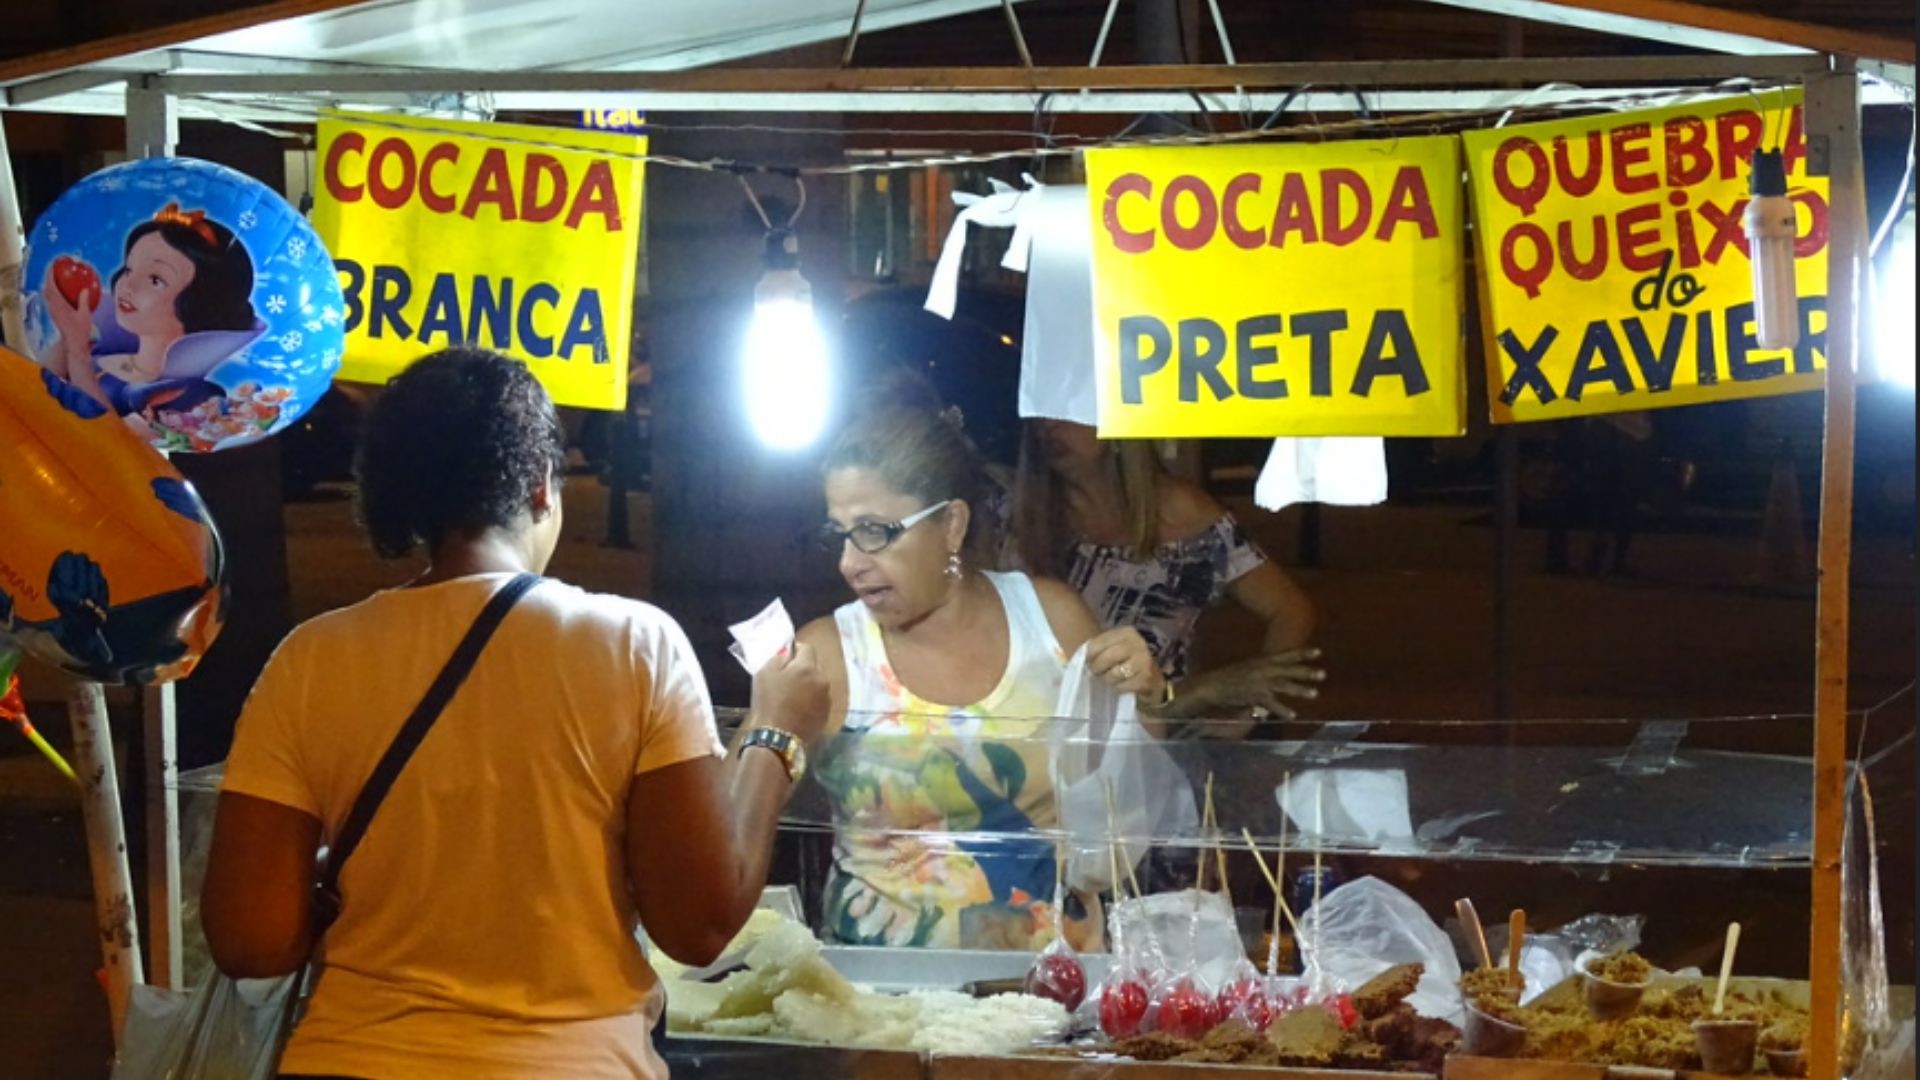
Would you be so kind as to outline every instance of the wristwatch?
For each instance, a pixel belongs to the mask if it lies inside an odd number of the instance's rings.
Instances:
[[[786,768],[790,781],[797,784],[805,774],[807,765],[804,744],[797,736],[778,728],[762,726],[748,730],[740,745],[741,750],[754,747],[763,747],[777,754]]]

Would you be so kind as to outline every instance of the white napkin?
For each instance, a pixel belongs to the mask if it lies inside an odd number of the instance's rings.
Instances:
[[[734,639],[728,650],[745,668],[750,675],[756,674],[769,660],[792,645],[795,634],[793,623],[781,600],[777,598],[764,609],[749,619],[730,626],[729,630]]]

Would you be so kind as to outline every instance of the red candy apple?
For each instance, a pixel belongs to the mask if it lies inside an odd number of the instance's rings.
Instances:
[[[101,281],[94,269],[85,262],[67,255],[61,255],[55,259],[52,265],[53,282],[56,288],[67,301],[84,311],[90,311],[99,304],[101,296]]]
[[[1070,1012],[1078,1008],[1084,999],[1086,991],[1086,977],[1083,967],[1077,959],[1069,953],[1059,950],[1049,950],[1038,956],[1026,975],[1023,988],[1026,993],[1058,1002]]]
[[[1216,1011],[1222,1019],[1237,1017],[1256,1031],[1264,1032],[1285,1006],[1269,994],[1264,980],[1257,976],[1244,976],[1228,984],[1220,993]]]
[[[1160,997],[1157,1024],[1159,1030],[1185,1039],[1198,1040],[1214,1027],[1221,1017],[1217,1014],[1215,997],[1189,978],[1181,978],[1165,990]]]
[[[1149,1004],[1149,996],[1145,984],[1133,978],[1120,978],[1104,985],[1101,992],[1098,1010],[1101,1027],[1110,1038],[1118,1039],[1130,1037],[1139,1032]]]

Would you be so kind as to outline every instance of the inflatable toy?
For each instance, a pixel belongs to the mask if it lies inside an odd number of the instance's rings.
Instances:
[[[40,659],[82,678],[110,684],[164,682],[188,674],[223,626],[228,599],[221,540],[200,497],[167,460],[103,404],[16,353],[0,347],[0,628]]]
[[[267,186],[227,167],[181,157],[135,160],[94,173],[63,193],[31,229],[23,287],[28,326],[26,350],[43,367],[110,409],[161,451],[211,451],[252,442],[285,428],[325,393],[339,364],[344,340],[344,302],[331,258],[301,213]]]

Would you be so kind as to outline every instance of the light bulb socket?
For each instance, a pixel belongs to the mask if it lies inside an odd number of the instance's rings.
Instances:
[[[798,245],[797,237],[789,228],[774,228],[766,233],[763,251],[763,271],[797,270],[799,266]]]
[[[1752,197],[1787,196],[1787,184],[1782,152],[1778,150],[1755,149],[1750,155],[1748,185]]]

